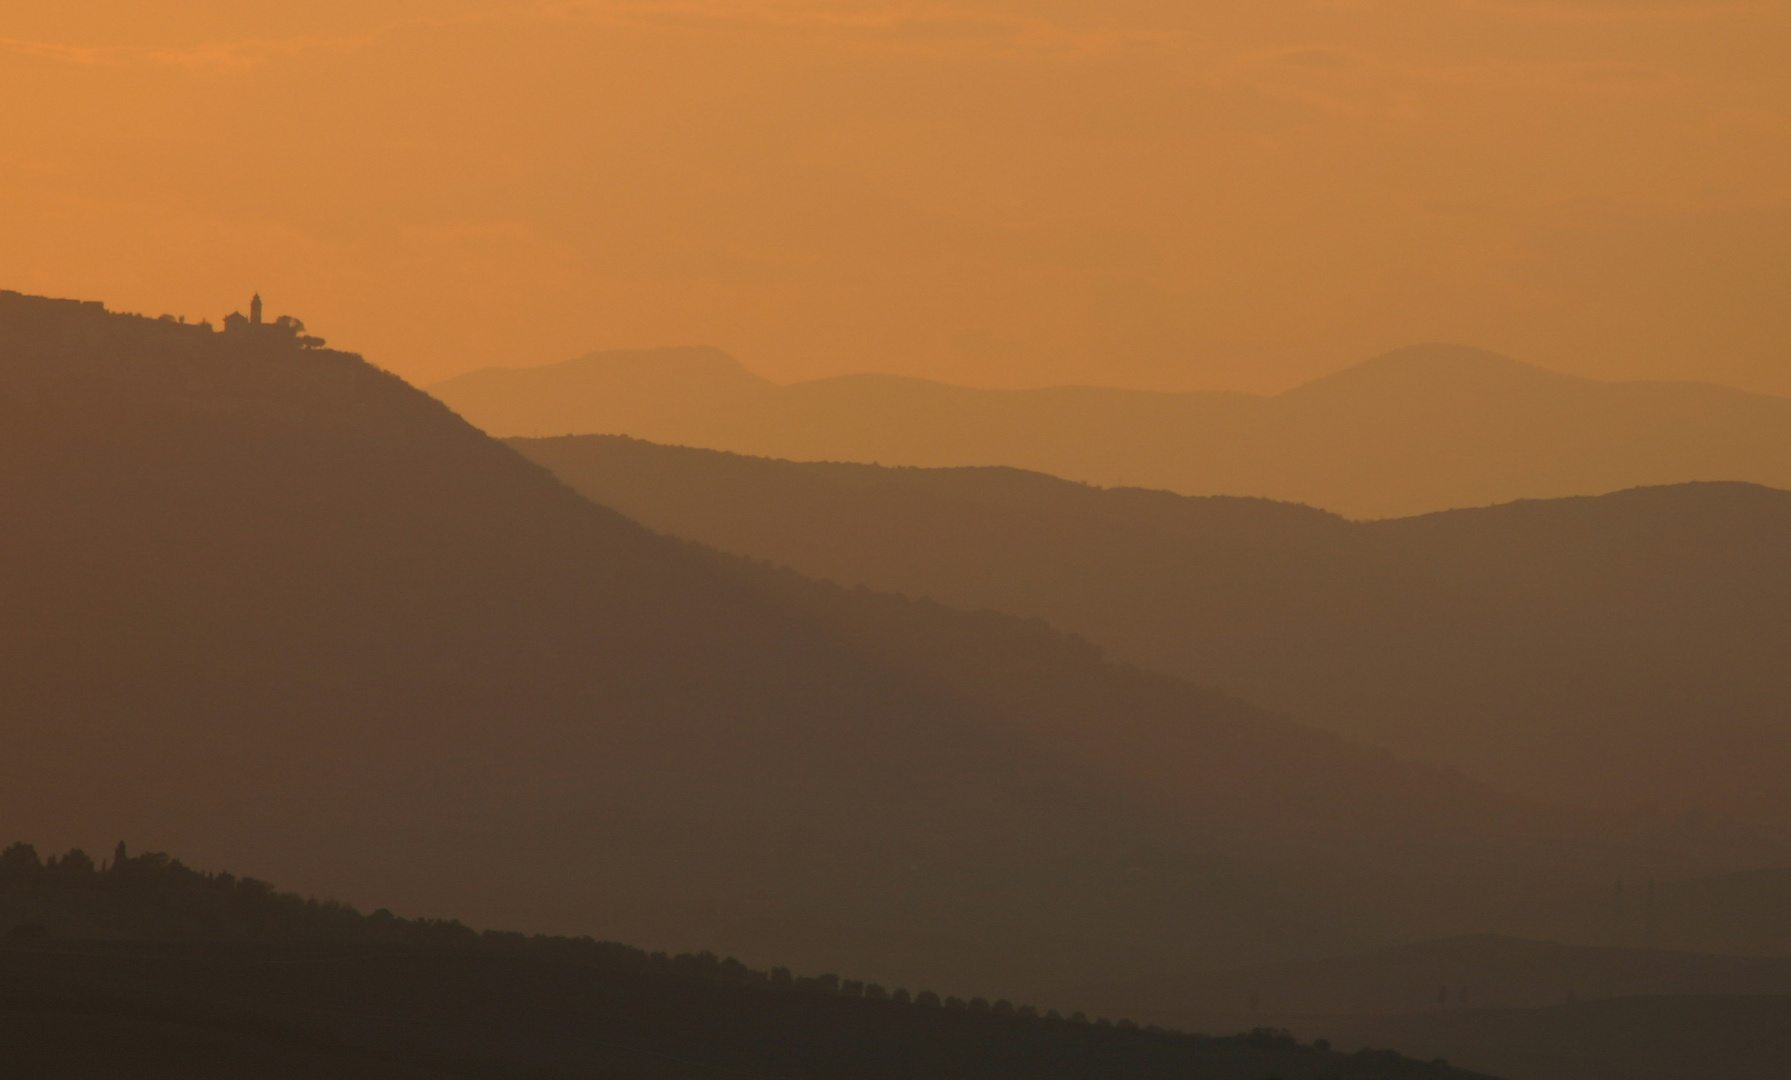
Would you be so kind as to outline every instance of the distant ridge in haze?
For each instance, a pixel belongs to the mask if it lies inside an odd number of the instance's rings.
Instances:
[[[858,375],[780,386],[760,378],[717,349],[689,348],[600,353],[540,368],[481,370],[431,386],[429,390],[476,425],[498,437],[620,433],[657,442],[800,460],[828,460],[923,466],[1007,465],[1095,484],[1160,488],[1185,494],[1256,496],[1313,505],[1356,518],[1393,517],[1528,498],[1551,498],[1697,480],[1738,480],[1791,488],[1791,400],[1696,383],[1601,382],[1555,373],[1488,352],[1453,345],[1423,345],[1396,351],[1273,397],[1234,393],[1156,393],[1085,387],[982,391],[894,375]]]
[[[1309,1037],[1322,1035],[1339,1047],[1389,1046],[1518,1080],[1724,1080],[1781,1075],[1791,1057],[1791,958],[1720,957],[1642,948],[1576,947],[1478,934],[1299,964],[1192,976],[1179,997],[1166,986],[1150,996],[1186,1002],[1184,1017],[1209,1016],[1208,1024],[1251,1015],[1238,1004],[1254,1001],[1258,1020]]]
[[[1791,831],[1791,664],[1791,492],[1738,483],[1696,483],[1357,523],[1306,506],[1255,499],[1184,497],[1161,491],[1098,488],[1007,468],[922,469],[767,460],[602,435],[511,442],[585,494],[658,529],[844,583],[1044,618],[1144,666],[1236,692],[1258,703],[1537,798],[1621,807],[1650,806],[1667,821],[1688,813],[1732,815]]]

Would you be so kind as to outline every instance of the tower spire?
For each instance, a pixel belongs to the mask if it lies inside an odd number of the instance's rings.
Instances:
[[[257,292],[252,298],[250,306],[250,324],[259,326],[262,322],[262,300]]]

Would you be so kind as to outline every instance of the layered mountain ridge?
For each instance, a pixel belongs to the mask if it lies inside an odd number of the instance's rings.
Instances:
[[[656,442],[782,458],[934,467],[1012,466],[1101,485],[1158,488],[1191,495],[1235,495],[1304,503],[1355,518],[1394,517],[1531,498],[1602,494],[1630,487],[1728,479],[1791,488],[1791,400],[1694,383],[1602,382],[1564,375],[1462,345],[1423,345],[1397,351],[1271,397],[1239,393],[1157,393],[1085,387],[987,391],[889,375],[855,375],[782,386],[760,378],[717,349],[691,348],[605,352],[538,368],[480,370],[430,386],[430,391],[484,430],[498,436],[628,435]]]
[[[1013,469],[926,469],[777,461],[600,436],[511,441],[581,491],[655,528],[840,582],[1047,619],[1145,667],[1234,691],[1259,704],[1546,801],[1635,810],[1715,845],[1719,818],[1744,823],[1782,856],[1791,818],[1780,779],[1791,766],[1791,677],[1781,659],[1791,648],[1791,492],[1738,483],[1687,484],[1361,523],[1303,506],[1253,499],[1184,497],[1161,491],[1098,488]]]
[[[48,844],[91,847],[121,835],[371,906],[457,913],[477,924],[593,934],[669,949],[706,948],[895,981],[946,980],[1007,996],[1112,980],[1116,973],[1325,950],[1473,928],[1580,934],[1597,921],[1598,883],[1612,872],[1685,868],[1686,856],[1613,846],[1565,816],[1272,716],[1211,690],[1106,662],[1097,649],[1033,622],[844,589],[663,537],[579,495],[422,393],[351,355],[13,295],[0,297],[0,553],[7,754],[0,756],[0,814]]]

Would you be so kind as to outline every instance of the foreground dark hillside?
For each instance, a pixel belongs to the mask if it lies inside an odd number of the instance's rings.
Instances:
[[[1569,824],[1445,773],[1413,766],[1170,678],[1126,669],[1039,624],[843,590],[664,538],[580,496],[428,397],[355,357],[256,333],[224,333],[12,295],[0,297],[0,682],[8,688],[0,760],[0,817],[56,845],[124,834],[370,905],[455,912],[481,924],[564,931],[910,981],[924,974],[994,995],[1038,994],[1208,961],[1308,955],[1380,941],[1478,929],[1581,932],[1601,917],[1603,882],[1654,857],[1585,843]]]
[[[159,855],[117,859],[101,870],[77,852],[41,865],[33,851],[15,844],[0,859],[0,1075],[62,1077],[614,1077],[620,1080],[707,1080],[712,1077],[1016,1080],[1202,1080],[1444,1078],[1469,1074],[1389,1053],[1339,1055],[1272,1033],[1209,1039],[979,999],[972,1002],[825,978],[793,978],[781,968],[765,974],[708,954],[671,957],[589,940],[471,932],[457,923],[415,922],[302,900],[251,880],[196,873]],[[102,939],[60,939],[43,923],[12,924],[8,911],[27,908],[53,923],[79,923]]]
[[[1023,468],[1094,484],[1159,488],[1188,494],[1263,497],[1317,506],[1359,519],[1400,516],[1521,499],[1600,494],[1638,486],[1725,479],[1791,487],[1791,400],[1704,384],[1651,382],[1609,383],[1563,375],[1482,350],[1435,344],[1400,349],[1275,396],[1222,392],[1160,393],[1080,386],[1016,390],[976,389],[905,377],[869,374],[774,385],[715,349],[689,348],[605,352],[539,368],[479,370],[428,388],[482,429],[505,438],[604,434],[781,458],[927,467],[1000,466]]]
[[[1197,499],[1135,489],[1101,489],[1008,469],[931,470],[765,460],[597,436],[512,443],[587,495],[658,529],[846,583],[1046,618],[1142,665],[1229,690],[1321,725],[1551,801],[1653,808],[1654,826],[1706,847],[1717,844],[1726,819],[1757,825],[1782,838],[1791,819],[1791,664],[1791,493],[1741,484],[1693,484],[1359,524],[1294,504],[1242,499]],[[1682,943],[1706,948],[1715,936],[1688,924]]]

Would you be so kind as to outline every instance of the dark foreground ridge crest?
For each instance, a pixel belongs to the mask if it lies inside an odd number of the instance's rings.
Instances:
[[[0,1030],[7,1031],[9,1061],[27,1066],[52,1047],[61,1066],[152,1065],[160,1052],[178,1056],[184,1077],[222,1076],[185,1042],[204,1041],[234,1063],[328,1068],[330,1076],[587,1076],[705,1080],[723,1077],[831,1078],[845,1075],[900,1080],[947,1075],[974,1080],[1151,1080],[1192,1075],[1215,1080],[1358,1078],[1362,1080],[1465,1080],[1469,1074],[1385,1051],[1343,1055],[1268,1029],[1227,1037],[1205,1037],[973,999],[894,991],[830,975],[797,978],[781,967],[762,972],[706,952],[674,956],[588,939],[471,930],[457,921],[400,918],[282,893],[257,880],[195,871],[160,853],[130,856],[122,845],[101,865],[79,850],[42,861],[32,846],[15,842],[0,855],[0,943]],[[109,1048],[107,1037],[122,1027],[134,1034],[129,1048]],[[84,937],[65,939],[48,924],[79,928]],[[15,923],[23,911],[45,921]],[[373,1007],[380,1022],[361,1019]]]

